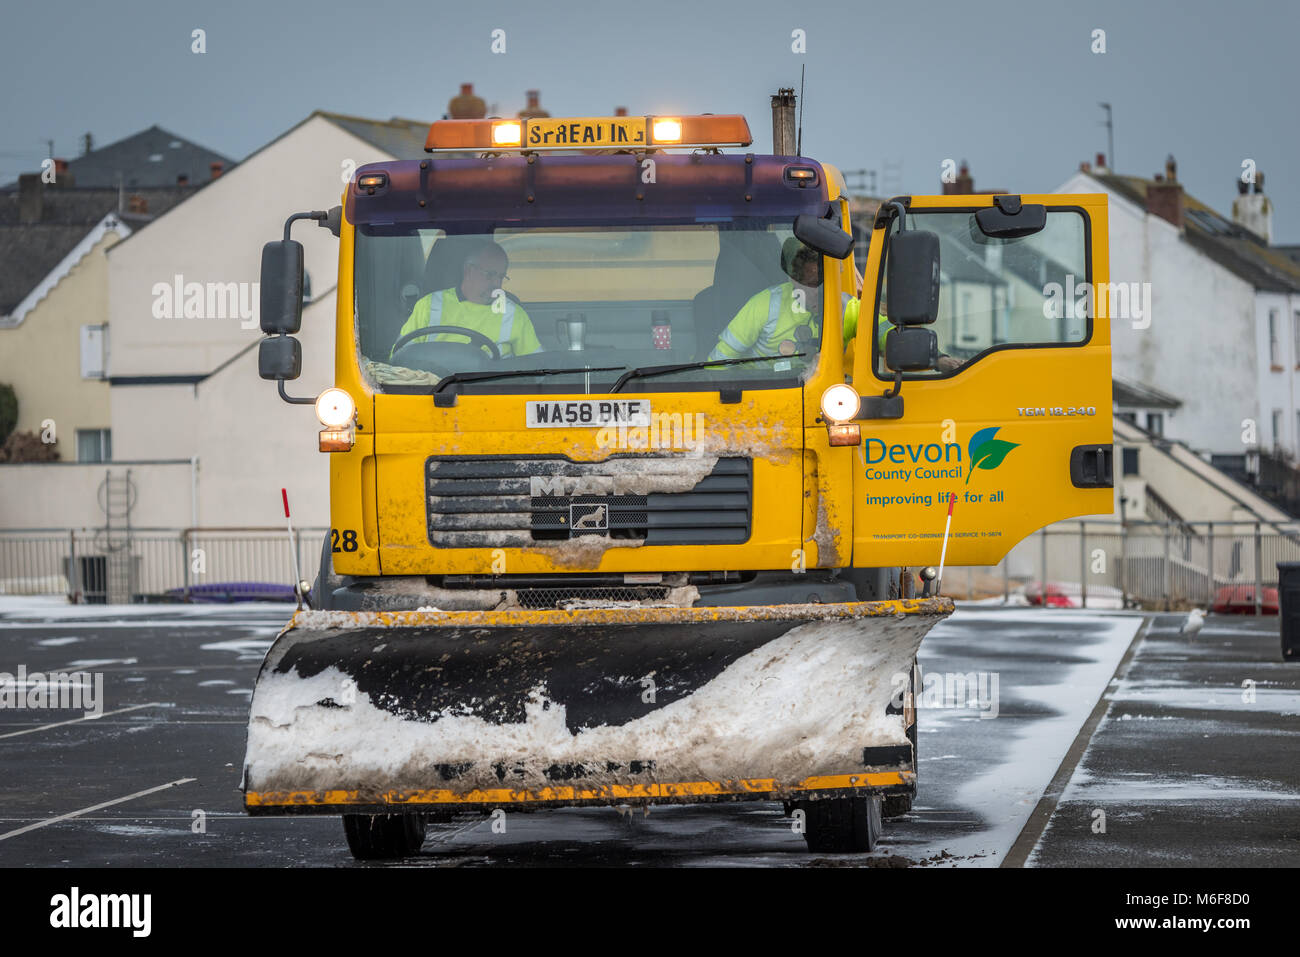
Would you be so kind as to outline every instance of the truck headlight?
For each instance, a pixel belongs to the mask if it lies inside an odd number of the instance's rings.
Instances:
[[[857,414],[860,408],[860,396],[853,387],[847,384],[836,384],[829,387],[822,395],[820,406],[823,417],[829,424],[842,424],[851,421]]]
[[[341,429],[351,424],[356,411],[356,406],[351,396],[343,390],[336,388],[329,388],[320,393],[315,403],[315,410],[319,420],[328,429]]]

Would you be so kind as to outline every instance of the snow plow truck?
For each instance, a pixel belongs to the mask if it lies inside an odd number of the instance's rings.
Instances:
[[[428,823],[457,813],[746,800],[780,803],[815,852],[869,852],[887,818],[908,812],[917,784],[915,661],[924,634],[953,611],[934,568],[993,565],[1028,534],[1061,518],[1112,512],[1111,370],[1106,299],[1089,293],[1109,277],[1104,195],[900,195],[869,211],[856,241],[842,172],[805,156],[756,154],[742,115],[439,120],[429,129],[425,158],[360,166],[334,209],[293,214],[262,256],[259,371],[291,403],[314,404],[330,478],[330,525],[315,583],[299,582],[304,603],[268,651],[252,696],[242,790],[249,814],[338,814],[355,857],[393,859],[418,852]],[[334,385],[312,399],[286,391],[301,370],[303,246],[289,236],[296,222],[313,220],[339,237]]]

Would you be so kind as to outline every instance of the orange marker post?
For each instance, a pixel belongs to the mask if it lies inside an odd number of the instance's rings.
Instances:
[[[287,488],[281,488],[284,511],[288,530],[290,548],[293,559],[294,580],[293,585],[294,592],[297,597],[298,608],[302,609],[302,596],[299,586],[301,580],[300,564],[293,532],[287,495]]]
[[[941,592],[941,588],[944,564],[946,559],[946,549],[954,506],[956,498],[956,493],[950,493],[948,507],[945,529],[941,552],[941,558],[935,585],[935,595],[938,596]]]

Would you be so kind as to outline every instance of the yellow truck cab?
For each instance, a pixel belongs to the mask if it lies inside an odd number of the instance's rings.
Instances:
[[[884,816],[906,811],[916,786],[915,713],[906,685],[922,635],[953,608],[928,580],[917,597],[913,568],[995,564],[1020,539],[1057,519],[1112,510],[1111,379],[1105,303],[1061,298],[1108,279],[1104,195],[900,196],[881,205],[867,247],[854,250],[841,172],[809,158],[755,154],[742,116],[446,120],[431,125],[427,158],[358,168],[339,208],[293,216],[263,254],[261,371],[289,401],[315,402],[330,473],[331,528],[310,600],[269,653],[253,698],[244,791],[250,813],[343,813],[350,845],[358,856],[399,856],[418,846],[427,818],[460,810],[738,799],[782,800],[816,850],[870,850]],[[315,219],[340,237],[335,386],[313,399],[286,393],[300,366],[301,247],[288,236],[296,219]]]

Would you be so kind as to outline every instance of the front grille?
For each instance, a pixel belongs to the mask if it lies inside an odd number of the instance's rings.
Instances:
[[[611,602],[626,602],[659,601],[666,598],[668,591],[667,586],[648,586],[642,587],[537,588],[521,589],[516,592],[521,607],[532,609],[553,609],[565,602],[577,600]]]
[[[719,458],[707,472],[708,460],[680,457],[616,456],[599,463],[575,462],[559,456],[524,459],[500,456],[431,458],[426,461],[426,479],[429,540],[436,547],[526,547],[579,540],[593,536],[650,545],[703,544],[738,544],[749,540],[752,500],[752,463],[746,458]]]

